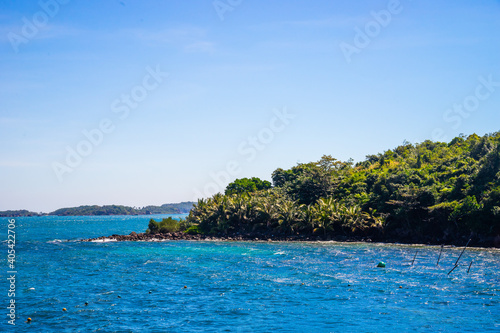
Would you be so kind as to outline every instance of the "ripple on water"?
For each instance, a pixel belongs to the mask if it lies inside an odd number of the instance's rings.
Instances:
[[[175,242],[149,243],[110,242],[106,243],[68,242],[64,241],[140,230],[138,226],[148,224],[140,219],[75,218],[71,221],[53,219],[21,222],[28,229],[19,245],[18,270],[19,332],[38,332],[147,331],[183,332],[188,331],[319,331],[391,332],[412,331],[418,326],[418,331],[469,331],[498,332],[500,264],[500,251],[475,249],[465,252],[461,260],[465,265],[447,275],[463,248],[444,248],[439,266],[435,265],[441,247],[433,247],[331,242],[327,243]],[[384,260],[387,268],[376,268],[377,262]],[[29,325],[23,321],[30,316],[34,321]],[[468,275],[467,270],[470,260],[474,260]],[[409,264],[418,250],[414,265]]]

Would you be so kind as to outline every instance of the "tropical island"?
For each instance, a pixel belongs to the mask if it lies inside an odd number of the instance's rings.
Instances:
[[[24,210],[19,210],[15,211],[11,210],[7,211],[0,211],[0,217],[40,216],[44,216],[48,215],[55,216],[91,216],[114,215],[141,215],[164,214],[181,214],[188,213],[193,206],[194,202],[182,202],[180,203],[174,203],[164,204],[160,206],[155,206],[151,205],[140,208],[118,205],[106,205],[102,206],[94,205],[89,205],[76,207],[62,208],[49,213],[37,213]]]
[[[192,239],[203,239],[210,238],[236,240],[354,240],[413,243],[463,245],[470,239],[470,246],[500,247],[500,131],[480,137],[476,134],[456,137],[450,143],[426,141],[416,145],[406,142],[395,148],[376,155],[368,155],[364,161],[354,164],[351,160],[343,162],[325,154],[318,162],[301,163],[287,170],[278,168],[271,175],[272,183],[255,178],[238,179],[227,186],[224,194],[219,193],[207,199],[201,199],[194,205],[186,219],[177,220],[170,218],[160,221],[150,220],[146,233],[109,237],[119,240]]]

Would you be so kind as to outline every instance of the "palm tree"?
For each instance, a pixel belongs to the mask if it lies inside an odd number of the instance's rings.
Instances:
[[[340,210],[343,205],[339,204],[336,200],[331,197],[329,198],[321,198],[317,201],[316,206],[316,222],[319,228],[323,229],[324,235],[329,231],[334,231],[338,227],[340,215]]]
[[[231,198],[227,196],[217,193],[212,198],[213,204],[212,209],[212,213],[215,221],[215,225],[213,231],[216,232],[221,232],[227,234],[230,226],[229,221],[230,212],[229,208],[232,204]]]
[[[308,229],[314,233],[314,229],[315,231],[318,226],[319,228],[318,221],[318,209],[316,205],[311,204],[305,207],[304,221],[304,225],[306,229]]]
[[[348,207],[342,207],[340,218],[341,222],[341,227],[345,234],[346,232],[345,228],[348,228],[349,232],[355,232],[364,228],[364,219],[363,213],[360,207],[356,205]]]
[[[269,230],[273,228],[277,223],[279,217],[278,206],[278,202],[275,197],[271,196],[262,196],[264,197],[259,197],[254,206],[255,208],[256,218],[260,223],[254,227],[264,227]]]
[[[187,216],[187,221],[194,224],[200,224],[207,220],[209,215],[209,200],[202,199],[198,199],[198,202],[193,207],[190,211],[188,217]]]
[[[250,196],[246,193],[235,195],[228,198],[228,210],[229,214],[228,218],[231,222],[231,226],[235,228],[235,230],[242,230],[247,229],[248,225],[250,221]]]
[[[299,225],[301,220],[303,220],[303,213],[302,208],[303,210],[304,205],[293,201],[286,201],[277,205],[278,212],[279,216],[278,221],[279,229],[286,233],[290,232],[293,233]]]

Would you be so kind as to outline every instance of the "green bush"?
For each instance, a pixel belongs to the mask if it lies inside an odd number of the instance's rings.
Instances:
[[[198,225],[194,225],[185,230],[185,233],[192,235],[203,234],[202,230],[200,229]]]
[[[146,233],[150,234],[155,234],[159,232],[159,223],[154,220],[155,219],[150,219],[149,223],[148,228],[146,231]]]
[[[179,225],[179,221],[176,220],[171,217],[167,217],[169,218],[163,219],[160,223],[159,233],[173,233],[179,231],[180,227]]]
[[[192,223],[187,221],[186,219],[180,219],[179,222],[179,231],[185,231],[190,227],[192,226]]]
[[[171,217],[166,218],[161,220],[163,221],[159,222],[158,222],[153,219],[152,218],[149,222],[148,229],[147,228],[146,233],[156,234],[159,233],[173,233],[181,230],[181,225],[180,221],[176,220]]]

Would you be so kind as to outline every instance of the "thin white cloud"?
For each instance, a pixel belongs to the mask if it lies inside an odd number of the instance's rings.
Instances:
[[[357,25],[366,23],[367,16],[336,16],[325,18],[320,19],[300,20],[280,21],[264,23],[258,25],[254,25],[249,27],[250,29],[261,30],[267,30],[271,29],[291,27],[310,28],[351,28]]]
[[[71,37],[75,37],[84,33],[85,31],[68,26],[59,25],[51,24],[50,23],[43,27],[37,28],[38,32],[31,37],[24,37],[22,30],[23,23],[19,21],[19,24],[13,24],[0,26],[0,43],[6,43],[4,42],[11,43],[9,37],[12,33],[20,37],[25,38],[29,41],[31,40],[44,39],[55,39]]]
[[[44,39],[54,39],[59,38],[76,37],[81,35],[85,33],[85,30],[80,29],[68,26],[49,24],[40,34],[39,38]]]
[[[381,50],[401,49],[410,48],[427,48],[431,47],[436,48],[441,48],[453,46],[463,47],[467,46],[472,47],[479,44],[484,43],[487,37],[461,37],[439,36],[428,36],[413,34],[414,35],[383,36],[376,38],[374,43],[370,44],[370,48]]]
[[[40,125],[40,123],[49,123],[51,122],[47,119],[35,119],[31,117],[22,118],[16,117],[0,117],[0,125],[12,125],[27,124],[27,123]]]
[[[46,167],[46,165],[41,163],[36,163],[28,162],[17,160],[8,160],[6,161],[0,161],[0,167],[9,168],[37,168]]]
[[[45,87],[44,83],[37,81],[32,80],[19,78],[20,79],[12,80],[10,81],[4,78],[4,80],[0,79],[0,90],[2,95],[9,94],[15,94],[28,91],[34,91],[42,89]]]
[[[113,35],[108,37],[115,39],[117,38],[131,38],[149,45],[167,44],[177,48],[181,49],[185,52],[194,53],[214,53],[216,49],[216,44],[213,42],[206,39],[206,30],[196,27],[176,27],[178,28],[173,28],[158,30],[134,29],[128,29],[113,33]]]
[[[187,45],[183,48],[186,52],[195,53],[206,53],[213,54],[215,51],[215,44],[211,42],[203,41],[198,41],[200,42],[195,42]]]
[[[62,25],[48,23],[45,27],[40,28],[37,34],[27,40],[33,40],[42,39],[47,40],[51,39],[80,38],[90,38],[96,40],[135,40],[150,46],[162,44],[168,44],[190,53],[214,53],[216,44],[206,39],[206,31],[201,28],[193,26],[179,27],[155,30],[149,29],[124,29],[109,31],[103,31],[83,29]],[[13,33],[22,37],[22,21],[18,24],[0,25],[0,43],[10,43],[9,34]]]
[[[195,27],[184,27],[180,28],[172,28],[160,30],[131,29],[122,30],[121,33],[123,35],[147,42],[151,41],[155,42],[174,43],[189,41],[193,41],[198,40],[205,37],[206,33],[205,30]]]

